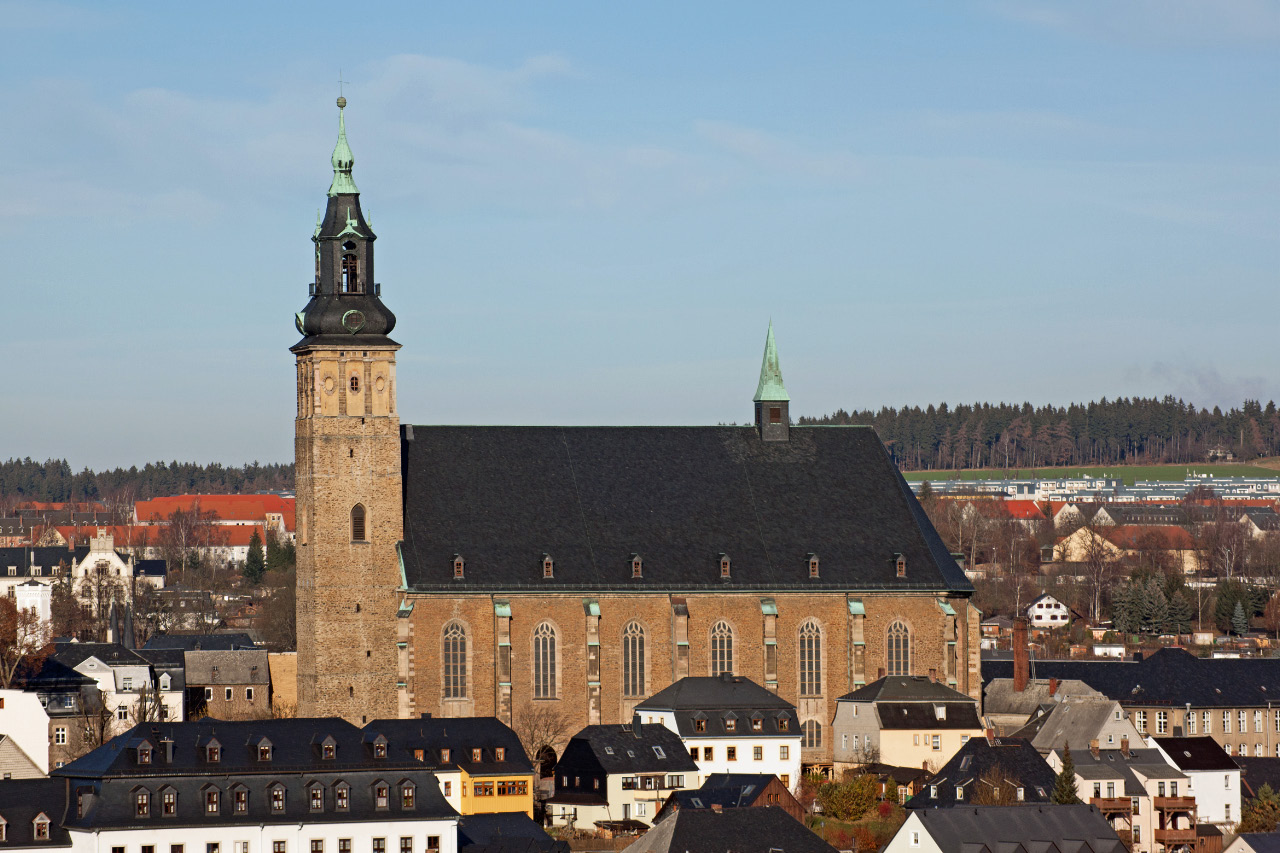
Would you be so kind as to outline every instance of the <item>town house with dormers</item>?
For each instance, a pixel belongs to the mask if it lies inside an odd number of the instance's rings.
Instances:
[[[312,235],[314,271],[305,308],[297,314],[295,451],[297,478],[299,705],[302,714],[337,714],[360,725],[375,718],[495,716],[508,724],[523,710],[542,706],[569,718],[571,728],[629,721],[637,703],[683,677],[730,673],[751,679],[794,705],[808,731],[802,761],[830,763],[829,725],[836,698],[883,675],[928,674],[978,699],[978,610],[971,605],[972,588],[871,428],[793,426],[773,329],[769,329],[749,424],[738,426],[648,427],[429,426],[401,424],[396,391],[396,320],[374,271],[375,235],[361,209],[342,100],[328,201]]]

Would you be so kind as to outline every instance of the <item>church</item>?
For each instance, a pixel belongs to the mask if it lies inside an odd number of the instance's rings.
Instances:
[[[433,426],[401,424],[397,408],[395,320],[374,277],[374,234],[362,213],[340,97],[339,131],[327,204],[313,235],[316,272],[305,309],[296,315],[297,416],[296,425],[299,715],[339,715],[359,725],[376,718],[496,716],[508,723],[541,709],[563,718],[569,735],[585,725],[628,721],[636,704],[684,676],[731,673],[748,677],[796,705],[806,765],[829,764],[836,698],[887,674],[923,675],[980,699],[978,612],[971,602],[973,589],[870,427],[793,426],[772,328],[768,329],[750,426],[632,427]]]

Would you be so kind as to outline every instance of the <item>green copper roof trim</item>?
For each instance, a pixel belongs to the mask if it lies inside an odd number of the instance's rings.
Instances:
[[[778,614],[776,602],[773,598],[762,598],[760,601],[762,615],[771,615],[775,616]]]
[[[848,608],[850,615],[856,615],[865,616],[865,609],[862,600],[858,599],[848,599]]]
[[[334,176],[328,195],[332,197],[341,194],[355,194],[359,192],[352,177],[352,169],[354,162],[354,157],[346,138],[344,112],[345,103],[339,106],[340,111],[339,122],[339,135],[331,160],[334,171]]]
[[[341,237],[346,235],[363,236],[357,229],[358,221],[352,218],[351,213],[351,208],[347,207],[346,227],[336,236]]]
[[[790,399],[783,383],[772,325],[770,320],[766,341],[758,387],[753,400],[757,402],[784,402]]]
[[[494,608],[495,616],[509,618],[511,617],[511,607],[509,601],[501,600],[494,600]]]
[[[943,599],[937,599],[937,602],[945,615],[954,617],[956,614],[951,605]]]
[[[589,616],[598,617],[600,616],[600,608],[597,600],[593,599],[582,599],[585,615]]]
[[[313,238],[317,238],[320,236],[322,223],[322,213],[320,209],[318,209],[316,223],[313,235]]]

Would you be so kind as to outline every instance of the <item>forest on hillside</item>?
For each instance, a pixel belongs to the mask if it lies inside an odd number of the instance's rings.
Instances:
[[[24,501],[101,501],[107,503],[126,503],[155,497],[190,493],[215,494],[253,493],[277,490],[292,490],[294,482],[294,467],[292,463],[249,464],[241,466],[171,462],[149,463],[142,467],[118,468],[96,472],[87,468],[75,473],[66,460],[35,461],[25,458],[0,462],[0,495],[9,504]]]
[[[800,417],[799,424],[873,425],[902,470],[993,468],[1025,468],[1071,465],[1149,464],[1209,462],[1211,454],[1229,452],[1242,461],[1280,453],[1280,415],[1274,402],[1245,401],[1240,407],[1224,412],[1216,406],[1210,411],[1167,395],[1164,399],[1122,398],[1061,407],[1003,403],[947,404],[849,412],[842,410],[818,418]]]

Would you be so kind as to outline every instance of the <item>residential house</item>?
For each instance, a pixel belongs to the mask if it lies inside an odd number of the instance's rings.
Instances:
[[[932,776],[920,792],[905,803],[907,809],[946,809],[980,804],[1011,803],[1049,803],[1056,774],[1028,740],[1017,738],[998,738],[994,737],[971,738],[955,755]]]
[[[676,732],[662,724],[634,722],[630,724],[587,726],[571,739],[554,769],[554,793],[547,801],[547,814],[553,825],[586,828],[641,829],[649,824],[671,791],[698,785],[699,769]]]
[[[105,733],[109,735],[127,728],[134,723],[155,720],[181,720],[184,715],[184,699],[180,686],[156,677],[149,662],[135,652],[117,643],[84,643],[72,641],[57,643],[51,658],[94,680],[100,693],[104,709],[113,715],[114,722]]]
[[[1256,798],[1264,785],[1270,787],[1273,792],[1280,792],[1280,758],[1270,757],[1257,758],[1249,757],[1238,757],[1232,759],[1241,769],[1241,791],[1242,801]]]
[[[495,717],[469,718],[435,718],[425,715],[417,719],[384,719],[371,721],[363,728],[367,734],[384,736],[395,748],[432,767],[440,778],[445,798],[461,815],[518,812],[533,816],[533,788],[536,781],[532,765],[516,733]]]
[[[1131,845],[1132,853],[1158,853],[1196,845],[1198,816],[1196,798],[1188,792],[1189,777],[1166,761],[1164,755],[1154,748],[1131,749],[1123,743],[1120,749],[1102,750],[1094,746],[1087,750],[1072,751],[1078,795],[1100,811]],[[1047,757],[1055,774],[1062,769],[1063,757],[1062,751],[1054,750]]]
[[[199,708],[204,714],[219,719],[253,719],[269,716],[271,712],[268,654],[266,649],[235,649],[231,650],[193,650],[184,652],[186,684],[193,708]]]
[[[141,724],[55,773],[68,800],[62,826],[69,832],[74,850],[159,850],[226,851],[290,853],[402,850],[406,853],[455,853],[458,814],[444,799],[434,772],[422,764],[365,739],[361,731],[339,718],[231,722],[209,719],[193,722]]]
[[[832,727],[835,738],[833,753],[837,771],[877,761],[894,765],[936,768],[942,766],[969,740],[984,735],[976,700],[926,676],[886,676],[839,698]]]
[[[114,711],[104,710],[103,726],[95,726],[96,710],[103,706],[96,681],[49,657],[33,666],[20,666],[13,680],[14,687],[35,695],[47,715],[48,763],[54,768],[62,766],[100,744],[104,734],[109,739],[109,729],[114,726]]]
[[[42,777],[7,780],[0,784],[0,843],[6,849],[72,849],[72,838],[62,824],[67,800],[67,785],[64,779]],[[91,850],[90,844],[85,844],[81,849]]]
[[[1033,807],[1021,806],[991,806],[961,809],[916,810],[909,813],[906,821],[884,849],[884,853],[980,853],[984,851],[1069,851],[1073,853],[1128,853],[1124,844],[1097,809],[1089,805],[1042,805]]]
[[[1126,558],[1145,558],[1165,561],[1172,568],[1191,574],[1199,568],[1200,556],[1193,536],[1186,528],[1174,525],[1124,525],[1118,526],[1082,527],[1057,542],[1054,549],[1055,560],[1078,563],[1086,562],[1092,553],[1101,553],[1111,560]]]
[[[881,799],[888,799],[890,786],[897,788],[898,802],[903,803],[921,792],[933,774],[923,767],[907,767],[895,766],[879,762],[872,762],[859,768],[858,773],[875,775],[879,783],[879,795]]]
[[[1160,737],[1210,735],[1232,756],[1280,756],[1280,658],[1252,658],[1246,659],[1198,658],[1179,648],[1164,648],[1148,656],[1135,654],[1132,660],[1039,660],[1035,665],[1037,676],[1082,681],[1111,699],[1119,701],[1140,734]],[[1024,658],[1015,668],[1015,661],[985,660],[981,669],[989,697],[1002,679],[1014,684],[1016,667],[1024,679],[1029,665]]]
[[[1188,776],[1188,790],[1196,799],[1199,822],[1216,824],[1229,831],[1240,820],[1242,804],[1241,799],[1241,768],[1210,736],[1193,737],[1149,737],[1147,743],[1157,749],[1169,763]]]
[[[1107,698],[1079,679],[1059,679],[1055,678],[1029,679],[1020,684],[1011,679],[994,679],[986,685],[983,704],[983,717],[986,725],[1002,736],[1011,735],[1027,724],[1036,714],[1041,713],[1046,706],[1069,699]],[[983,666],[985,672],[989,662],[984,661]]]
[[[1025,609],[1024,614],[1033,628],[1054,628],[1065,627],[1069,624],[1071,616],[1070,608],[1053,596],[1048,594],[1041,594],[1031,601]]]
[[[719,809],[771,807],[781,809],[799,821],[804,821],[807,811],[777,777],[771,774],[711,774],[698,789],[672,791],[654,819],[655,824],[672,811],[683,809]]]
[[[746,808],[742,809],[681,809],[672,812],[637,840],[624,849],[625,853],[723,853],[727,850],[736,853],[770,853],[775,850],[790,853],[835,853],[835,849],[801,823],[779,808]]]
[[[634,714],[645,723],[658,723],[677,733],[695,762],[701,779],[712,773],[764,773],[778,776],[789,790],[798,784],[801,772],[801,753],[805,746],[815,750],[821,747],[822,723],[813,719],[799,724],[795,706],[773,692],[744,677],[725,674],[712,677],[685,677],[636,705]]]
[[[49,714],[36,693],[13,688],[0,690],[0,735],[5,740],[0,746],[0,774],[4,778],[23,778],[33,775],[42,776],[48,774],[51,733],[49,726]]]
[[[1271,832],[1267,833],[1241,833],[1224,849],[1224,853],[1280,853],[1280,832]]]
[[[1140,744],[1143,739],[1119,703],[1104,697],[1082,697],[1068,698],[1041,706],[1025,726],[1011,736],[1029,739],[1038,752],[1045,756],[1054,749],[1061,749],[1075,743],[1077,750],[1094,743],[1107,748],[1118,748],[1123,743]]]

